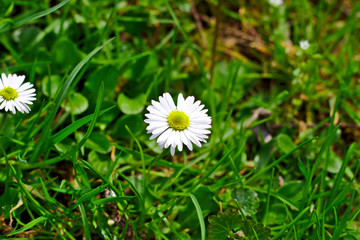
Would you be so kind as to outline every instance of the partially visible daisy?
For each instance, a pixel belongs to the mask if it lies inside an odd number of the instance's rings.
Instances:
[[[183,144],[187,146],[190,151],[193,149],[192,143],[193,143],[201,148],[201,142],[205,142],[208,137],[207,134],[212,133],[207,129],[211,129],[211,117],[207,115],[207,109],[203,109],[204,107],[199,100],[195,102],[195,98],[191,95],[185,99],[181,93],[178,95],[177,102],[177,107],[169,93],[165,93],[159,97],[159,102],[152,100],[152,104],[146,108],[150,112],[144,116],[146,116],[145,122],[149,124],[147,128],[147,133],[152,133],[150,140],[154,139],[158,137],[157,142],[161,149],[170,147],[171,156],[175,154],[175,149],[177,146],[179,151],[183,151]]]
[[[115,192],[109,189],[106,189],[105,192],[105,197],[107,198],[116,197],[116,196]]]
[[[15,74],[6,76],[3,72],[0,79],[0,110],[5,108],[5,111],[10,111],[14,114],[16,113],[16,109],[22,113],[29,113],[30,109],[28,105],[32,105],[34,100],[36,100],[35,95],[35,90],[32,83],[27,82],[23,83],[25,77],[24,75],[18,76]]]
[[[282,5],[283,4],[283,0],[269,0],[270,5],[275,6],[273,7],[278,7]]]
[[[299,44],[301,49],[303,50],[307,50],[310,46],[310,44],[307,40],[303,40],[299,42],[301,43]]]

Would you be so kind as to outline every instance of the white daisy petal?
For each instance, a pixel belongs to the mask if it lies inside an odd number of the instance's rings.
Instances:
[[[191,133],[191,132],[186,129],[185,131],[184,129],[184,134],[196,145],[200,147],[201,147],[201,144],[198,140],[196,136]]]
[[[150,124],[156,122],[163,122],[167,123],[167,121],[165,119],[161,120],[147,119],[145,119],[144,122]]]
[[[9,101],[5,101],[6,105],[5,103],[5,111],[8,111],[9,109]]]
[[[8,80],[7,76],[3,73],[2,72],[1,77],[3,82],[3,86],[6,87],[8,87],[9,86],[8,81]],[[11,76],[10,74],[9,76]]]
[[[168,104],[165,98],[161,96],[160,95],[159,100],[160,104],[162,108],[164,108],[167,113],[173,112],[172,111],[172,110]]]
[[[18,76],[16,79],[16,81],[14,81],[13,87],[16,89],[18,89],[21,85],[23,82],[25,78],[25,77],[23,74],[22,76]]]
[[[211,124],[211,120],[210,119],[202,118],[190,118],[191,125],[192,124],[204,124],[206,125]]]
[[[25,83],[18,88],[17,91],[20,92],[25,91],[33,87],[33,84],[32,84],[28,82]]]
[[[168,127],[168,126],[167,122],[164,122],[160,121],[158,122],[154,122],[149,125],[146,129],[146,130],[151,131],[155,130],[155,129],[163,127]]]
[[[171,110],[173,111],[177,108],[176,107],[172,98],[170,94],[168,93],[164,93],[164,95],[163,95],[167,102]]]
[[[23,115],[24,111],[23,107],[19,105],[19,104],[16,100],[14,101],[13,102],[13,103],[16,108],[16,110],[17,108],[19,112],[20,111]]]
[[[195,129],[191,127],[188,127],[188,130],[195,134],[210,134],[211,132],[211,131],[204,129]]]
[[[175,153],[175,147],[172,147],[170,148],[171,154],[173,157]]]
[[[174,102],[169,93],[165,93],[161,96],[159,96],[159,102],[153,100],[151,101],[152,105],[148,106],[147,109],[150,113],[145,114],[146,119],[144,120],[148,125],[146,129],[148,133],[152,133],[150,140],[157,138],[157,142],[160,148],[170,148],[170,154],[173,156],[177,147],[180,152],[184,149],[184,144],[191,152],[193,149],[193,143],[201,148],[201,142],[205,142],[211,132],[211,118],[207,114],[208,109],[204,109],[205,106],[199,100],[195,102],[195,99],[192,95],[186,98],[180,93],[177,98],[177,106]],[[29,90],[26,94],[31,94]]]
[[[187,146],[190,151],[192,151],[193,147],[192,149],[192,144],[190,140],[185,136],[184,131],[181,131],[180,133],[180,137],[183,143]]]
[[[158,134],[163,132],[169,127],[167,126],[162,126],[164,127],[160,127],[152,131],[152,134]]]
[[[176,137],[175,139],[177,147],[178,145],[178,150],[181,152],[183,148],[183,143],[180,136],[180,132],[178,131],[176,131]]]
[[[194,104],[195,98],[194,96],[190,96],[186,98],[185,101],[185,107],[188,108],[189,108]]]
[[[162,134],[160,133],[156,134],[153,134],[150,138],[150,140],[152,140],[156,138],[160,135]]]
[[[174,134],[170,134],[170,135],[167,140],[165,144],[164,145],[165,148],[168,148],[172,143],[175,137],[175,135]]]
[[[159,111],[165,114],[166,115],[168,115],[171,111],[170,107],[168,110],[163,107],[160,102],[158,102],[153,100],[151,101],[154,107]]]
[[[0,110],[4,108],[6,106],[6,102],[8,101],[4,100],[0,106]]]
[[[182,111],[186,110],[185,109],[185,100],[181,92],[178,96],[177,103],[177,110]]]
[[[145,114],[145,116],[149,119],[162,121],[167,119],[166,118],[158,116],[159,115],[149,114]]]
[[[19,92],[21,91],[18,91],[19,96],[25,96],[31,94],[35,92],[35,89],[31,88],[33,89],[29,89],[24,91]]]
[[[191,127],[195,129],[210,129],[211,127],[211,125],[209,124],[190,124],[190,128]]]
[[[173,131],[172,128],[170,128],[168,129],[160,135],[161,136],[157,139],[157,143],[161,144],[165,143],[168,138],[169,138],[170,134],[172,134]]]
[[[167,114],[160,111],[156,108],[155,107],[150,105],[150,106],[147,107],[147,110],[152,114],[158,115],[158,116],[166,118],[167,116]]]

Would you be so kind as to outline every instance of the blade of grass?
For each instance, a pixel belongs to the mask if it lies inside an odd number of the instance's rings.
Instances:
[[[340,184],[344,176],[345,172],[346,169],[350,160],[350,158],[354,144],[352,144],[349,148],[342,163],[341,167],[338,173],[337,173],[335,181],[333,187],[332,187],[330,196],[327,201],[330,203],[334,200],[335,194],[338,194],[338,190],[340,186]]]
[[[315,139],[317,139],[317,137],[314,137],[302,143],[297,146],[292,150],[288,153],[284,155],[266,167],[262,169],[256,173],[251,177],[245,181],[245,184],[247,184],[254,180],[266,172],[271,169],[278,164],[284,160],[288,157],[293,153],[305,145],[311,142]]]
[[[74,132],[78,129],[83,126],[89,122],[94,119],[94,114],[91,114],[78,120],[69,125],[57,133],[51,136],[48,143],[45,148],[48,148],[61,141]],[[98,113],[98,117],[109,111],[115,107],[116,106],[112,106],[103,110]]]
[[[93,118],[87,131],[84,136],[81,140],[79,144],[77,144],[75,153],[76,152],[85,144],[85,143],[90,136],[95,126],[96,121],[99,115],[100,108],[101,104],[104,87],[104,83],[102,82],[100,86],[99,93],[97,99],[95,110],[94,115],[93,113]]]
[[[85,236],[87,240],[92,240],[88,222],[87,219],[86,211],[82,203],[81,205],[80,203],[79,207],[80,211],[83,224],[83,227],[85,232]]]
[[[36,13],[29,16],[22,17],[18,19],[13,22],[11,28],[4,26],[8,24],[5,24],[1,25],[0,28],[0,32],[4,32],[11,29],[12,28],[17,28],[22,25],[29,22],[34,20],[45,16],[59,9],[69,2],[71,0],[66,0],[58,4],[53,7],[43,11],[39,12]]]
[[[99,205],[113,202],[117,202],[126,200],[130,200],[136,197],[134,196],[119,196],[121,197],[116,197],[104,198],[92,201],[93,204],[95,205]]]
[[[346,223],[350,214],[353,204],[355,193],[354,191],[353,191],[350,202],[342,219],[341,220],[340,224],[336,228],[334,233],[331,239],[331,240],[335,240],[339,239],[341,234],[345,228],[346,227]]]
[[[287,231],[287,230],[298,222],[304,214],[308,211],[310,207],[306,207],[308,208],[303,209],[297,216],[296,218],[284,227],[283,227],[281,231],[274,236],[271,240],[273,240],[277,239],[282,236],[283,233]]]
[[[73,70],[63,85],[61,89],[58,93],[55,99],[54,106],[48,115],[48,117],[46,118],[42,133],[39,141],[38,142],[30,160],[32,162],[34,162],[38,158],[42,151],[45,143],[47,142],[50,134],[53,121],[62,101],[63,101],[67,94],[70,90],[70,86],[79,72],[84,66],[84,65],[88,63],[92,57],[108,44],[112,39],[107,40],[103,45],[96,48],[83,59]]]
[[[206,231],[204,219],[201,208],[197,199],[193,194],[189,193],[188,195],[191,199],[196,209],[198,218],[199,220],[201,232],[201,240],[205,240],[206,238]]]
[[[84,202],[91,199],[93,197],[104,191],[105,189],[109,184],[104,184],[86,193],[79,198],[74,205],[72,205],[70,209],[73,210],[78,206]]]
[[[205,173],[205,175],[192,185],[191,189],[193,190],[191,191],[195,191],[198,186],[204,181],[220,166],[227,158],[230,154],[236,147],[234,147],[219,160],[209,171]]]
[[[20,233],[32,228],[33,227],[44,221],[46,221],[48,218],[44,216],[41,216],[37,218],[26,224],[26,225],[19,229],[8,234],[7,237]]]

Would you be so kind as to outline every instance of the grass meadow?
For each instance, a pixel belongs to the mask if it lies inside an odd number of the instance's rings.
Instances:
[[[36,98],[29,113],[0,110],[0,239],[73,239],[230,240],[238,239],[259,240],[272,239],[291,240],[360,239],[360,147],[360,2],[355,0],[258,0],[101,0],[1,0],[0,5],[0,73],[26,75],[25,81],[35,84]],[[191,151],[186,148],[171,155],[169,149],[160,150],[156,139],[151,140],[144,121],[148,106],[166,92],[170,93],[175,102],[179,93],[202,101],[212,120],[209,139]]]

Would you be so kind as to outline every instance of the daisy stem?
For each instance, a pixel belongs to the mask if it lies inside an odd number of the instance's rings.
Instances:
[[[7,115],[8,115],[6,111],[4,114],[3,112],[3,116],[0,123],[0,132],[2,132],[3,126],[6,121]]]

